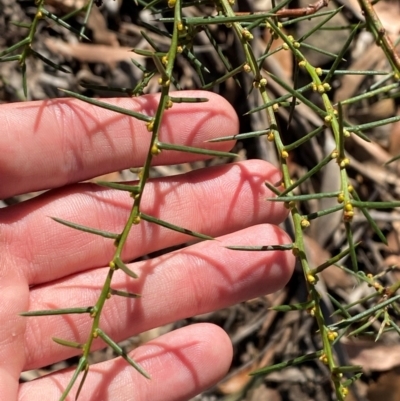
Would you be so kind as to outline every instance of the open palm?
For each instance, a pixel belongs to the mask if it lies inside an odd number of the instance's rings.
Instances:
[[[105,278],[114,249],[113,241],[69,228],[56,223],[50,216],[113,232],[121,232],[133,202],[129,194],[86,183],[75,183],[106,173],[144,164],[150,137],[143,122],[70,99],[60,99],[46,102],[33,102],[0,106],[0,119],[3,123],[0,145],[1,198],[32,191],[53,189],[31,200],[0,210],[0,399],[8,401],[53,401],[58,399],[74,372],[70,368],[28,383],[19,384],[20,372],[45,366],[78,354],[79,350],[60,346],[50,339],[56,337],[84,343],[91,327],[91,319],[86,315],[35,317],[25,318],[18,315],[21,311],[87,306],[95,304]],[[279,181],[279,172],[266,162],[254,160],[194,171],[181,175],[151,180],[145,188],[142,203],[143,212],[174,224],[215,237],[216,241],[205,241],[155,258],[128,264],[140,276],[135,281],[118,271],[114,277],[113,288],[142,294],[140,300],[114,296],[107,302],[101,318],[101,328],[116,341],[176,320],[221,308],[277,290],[287,282],[292,272],[294,257],[288,252],[248,252],[227,250],[224,245],[258,245],[290,243],[288,236],[277,226],[288,214],[281,204],[265,201],[271,194],[263,183]],[[196,324],[164,335],[136,349],[131,355],[153,378],[148,381],[120,358],[92,366],[80,396],[82,401],[133,400],[169,401],[188,399],[221,379],[230,367],[232,350],[228,336],[219,328],[210,324]],[[211,138],[237,133],[237,119],[231,106],[216,94],[199,94],[210,99],[208,103],[175,105],[165,113],[160,140],[167,142],[224,150],[231,148],[234,142],[204,143]],[[133,228],[124,251],[125,260],[133,260],[149,253],[186,242],[190,237],[143,221]],[[132,99],[109,99],[114,104],[152,115],[157,105],[157,95]],[[197,160],[198,156],[164,150],[155,160],[160,164],[173,164]],[[105,345],[96,341],[94,349]],[[76,388],[69,395],[72,401]],[[184,95],[200,96],[195,92]]]

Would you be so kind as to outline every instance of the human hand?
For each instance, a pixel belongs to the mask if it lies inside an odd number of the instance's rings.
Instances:
[[[45,366],[78,354],[79,350],[60,346],[52,341],[51,336],[86,343],[92,321],[87,315],[20,317],[22,311],[88,306],[95,303],[102,287],[114,249],[113,241],[69,228],[54,222],[50,216],[113,232],[121,232],[132,205],[132,200],[127,193],[99,187],[91,183],[73,184],[105,173],[143,164],[147,152],[150,136],[143,122],[70,99],[12,104],[0,107],[0,119],[3,123],[0,145],[1,199],[20,193],[60,187],[23,203],[0,210],[0,399],[7,401],[53,401],[58,399],[74,373],[70,368],[28,383],[19,384],[20,372]],[[280,173],[266,162],[251,160],[153,180],[147,184],[142,201],[142,211],[174,224],[219,238],[215,241],[206,241],[151,259],[128,265],[140,276],[135,281],[118,270],[114,275],[113,288],[142,294],[142,298],[134,300],[116,296],[107,301],[101,317],[101,328],[116,341],[179,319],[211,311],[278,290],[289,280],[295,260],[290,252],[248,252],[227,250],[223,245],[260,245],[290,243],[290,238],[276,226],[287,216],[282,204],[265,201],[271,194],[263,183],[279,181]],[[220,380],[226,374],[231,362],[232,348],[226,332],[211,324],[196,324],[164,335],[138,348],[130,354],[151,376],[153,380],[147,380],[120,358],[91,366],[80,396],[80,401],[137,400],[167,401],[188,399]],[[192,92],[184,96],[206,96],[210,102],[201,104],[175,104],[164,116],[160,139],[167,142],[228,151],[234,142],[205,143],[208,139],[236,133],[238,125],[234,111],[227,102],[215,94]],[[125,249],[124,259],[129,260],[188,241],[188,236],[143,221],[133,228]],[[133,99],[111,99],[112,104],[152,114],[157,106],[157,95]],[[200,158],[191,154],[164,151],[155,159],[158,164],[180,163]],[[101,348],[101,342],[94,342],[94,348]],[[68,399],[73,399],[76,385]]]

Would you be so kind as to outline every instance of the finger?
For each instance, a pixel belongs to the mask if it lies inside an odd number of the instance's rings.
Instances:
[[[0,163],[0,175],[2,179],[0,190],[0,199],[19,193],[62,186],[66,184],[83,180],[121,169],[143,165],[147,154],[151,136],[145,122],[72,99],[58,99],[46,101],[5,105],[0,107],[0,120],[5,122],[0,139],[0,151],[2,155]],[[207,103],[187,104],[176,104],[164,113],[160,135],[160,140],[165,142],[221,150],[230,150],[234,142],[204,143],[211,138],[237,133],[238,127],[237,117],[233,109],[226,100],[213,93],[197,92],[180,92],[180,96],[197,97],[203,96],[209,99]],[[135,98],[106,99],[105,102],[147,115],[154,116],[157,107],[159,95],[154,94]],[[178,163],[200,159],[197,155],[180,152],[163,151],[154,161],[158,164]]]
[[[138,373],[121,358],[91,366],[85,383],[79,397],[80,401],[109,401],[113,400],[126,401],[130,400],[141,401],[170,401],[187,400],[218,382],[228,371],[232,357],[232,347],[229,339],[225,332],[216,326],[208,324],[196,324],[167,334],[139,348],[129,355],[151,374],[151,380],[146,379]],[[18,401],[51,401],[59,399],[62,391],[67,385],[72,375],[72,370],[62,372],[28,383],[21,385]],[[73,400],[77,386],[75,386],[68,400]]]
[[[48,218],[52,216],[110,232],[121,233],[129,215],[132,200],[127,193],[96,187],[90,183],[47,194],[24,204],[17,205],[0,211],[0,229],[3,243],[7,244],[2,250],[10,265],[13,260],[19,271],[24,273],[29,285],[42,283],[92,268],[107,266],[115,251],[113,240],[79,231],[61,225]],[[156,180],[147,184],[142,203],[143,212],[182,227],[215,237],[249,226],[264,222],[279,224],[287,215],[287,210],[278,202],[266,202],[267,197],[274,196],[265,185],[265,181],[276,182],[281,174],[267,162],[253,160],[235,164],[195,171],[187,174]],[[143,221],[138,226],[134,226],[125,248],[124,260],[130,261],[146,254],[191,240],[189,236]]]
[[[268,225],[256,226],[222,237],[217,241],[206,241],[156,258],[135,263],[129,266],[140,276],[137,280],[130,279],[122,273],[116,272],[112,287],[116,289],[141,294],[141,298],[133,300],[117,296],[111,297],[102,313],[101,327],[116,341],[167,323],[191,316],[215,310],[280,289],[289,280],[294,264],[294,258],[291,252],[273,251],[254,252],[229,250],[224,245],[262,245],[290,243],[290,239],[279,227]],[[87,315],[32,317],[27,319],[25,354],[27,359],[25,369],[31,369],[65,359],[76,353],[75,349],[60,346],[51,341],[51,336],[84,343],[91,330],[92,319]],[[103,268],[62,279],[51,285],[46,285],[31,289],[30,302],[30,310],[38,310],[95,305],[109,269]],[[29,338],[33,332],[39,346]]]

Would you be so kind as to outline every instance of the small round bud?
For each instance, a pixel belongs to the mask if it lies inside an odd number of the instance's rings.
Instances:
[[[316,277],[314,275],[310,274],[309,273],[306,277],[307,280],[309,284],[314,284],[316,281]]]
[[[285,51],[289,50],[289,45],[287,43],[283,43],[282,46],[283,50],[285,50]]]
[[[318,76],[321,76],[322,74],[322,69],[320,67],[317,67],[316,69],[315,67],[315,71]]]
[[[266,78],[262,78],[260,81],[260,86],[264,87],[266,86],[268,81],[267,80]]]
[[[164,87],[168,87],[170,84],[170,80],[168,79],[164,80],[163,78],[159,78],[158,82],[159,82],[160,85]]]
[[[134,225],[138,225],[140,223],[141,219],[139,215],[137,216],[133,219],[133,223]]]
[[[324,363],[326,365],[328,365],[329,362],[327,357],[328,356],[324,355],[320,358],[323,364]]]
[[[345,211],[343,214],[343,218],[344,222],[351,222],[354,216],[354,211]]]
[[[327,335],[329,341],[333,342],[338,336],[338,333],[334,331],[329,331]]]
[[[305,60],[303,60],[299,62],[298,65],[298,66],[302,68],[306,67],[307,63]]]
[[[339,194],[337,198],[338,203],[343,203],[344,201],[344,196],[343,192]]]
[[[281,153],[281,158],[283,159],[287,159],[289,155],[287,151],[285,150],[284,149]]]
[[[352,206],[351,202],[347,202],[345,205],[344,209],[347,211],[352,211],[353,209],[353,204]]]
[[[300,221],[302,222],[300,223],[302,228],[306,228],[310,226],[310,221],[308,219],[304,218]]]
[[[299,249],[297,247],[293,247],[292,250],[292,254],[296,257],[298,257],[300,253]]]
[[[325,93],[325,89],[323,85],[318,85],[317,87],[317,91],[321,94]]]
[[[295,49],[299,49],[301,46],[301,44],[299,42],[295,41],[294,40],[293,45]]]
[[[330,84],[326,83],[324,83],[323,86],[325,91],[327,92],[331,90],[331,88]]]
[[[344,168],[350,165],[350,160],[347,158],[343,158],[345,159],[341,160],[340,165],[341,168]]]
[[[151,122],[146,123],[146,127],[149,132],[153,132],[152,131],[154,127],[154,120],[149,121]]]
[[[243,29],[242,34],[243,38],[247,40],[252,40],[254,38],[250,31],[246,30],[248,29]]]
[[[153,146],[151,148],[151,154],[154,156],[156,156],[160,154],[161,152],[161,151],[157,145],[158,144],[153,144]]]
[[[249,64],[247,63],[245,63],[243,67],[243,71],[247,73],[250,73],[251,72],[251,68]]]
[[[273,142],[275,138],[274,133],[270,132],[272,133],[270,133],[267,135],[267,139],[269,142]]]

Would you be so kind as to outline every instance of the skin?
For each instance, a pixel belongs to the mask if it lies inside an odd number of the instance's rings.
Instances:
[[[0,145],[1,198],[32,191],[51,189],[40,196],[14,206],[0,209],[0,393],[5,401],[57,401],[74,370],[64,370],[28,383],[19,384],[20,372],[42,367],[77,354],[76,350],[53,343],[51,336],[84,343],[90,329],[91,319],[86,315],[35,317],[25,318],[18,315],[22,311],[94,305],[102,286],[114,251],[113,241],[71,229],[52,221],[52,216],[113,232],[120,232],[129,213],[132,201],[127,193],[101,188],[93,184],[76,182],[125,168],[142,165],[146,156],[150,135],[143,122],[70,99],[5,105],[0,107],[0,119],[3,123]],[[288,215],[281,204],[265,201],[271,194],[263,182],[277,182],[281,177],[276,169],[264,161],[250,160],[150,181],[143,196],[142,211],[175,224],[216,237],[217,241],[205,241],[149,260],[128,264],[140,276],[135,281],[117,270],[112,288],[140,293],[142,298],[135,300],[114,296],[107,302],[101,320],[101,328],[116,341],[179,319],[215,310],[278,290],[290,279],[295,260],[290,252],[248,252],[227,250],[223,245],[261,245],[291,243],[290,239],[277,225]],[[141,346],[129,354],[153,377],[148,381],[120,358],[91,366],[80,397],[82,401],[150,400],[154,401],[187,400],[220,380],[228,371],[232,356],[232,346],[226,333],[215,325],[202,323],[175,330]],[[200,104],[175,104],[164,116],[160,137],[162,141],[229,151],[235,142],[206,143],[211,138],[238,133],[238,121],[233,109],[225,100],[212,93],[189,92],[184,95],[209,97],[209,102]],[[188,236],[143,222],[133,228],[123,256],[127,260],[188,241]],[[108,99],[110,103],[152,115],[157,105],[157,94],[133,99]],[[173,164],[197,160],[198,156],[164,150],[156,159],[157,164]],[[94,342],[94,349],[102,348],[102,342]],[[73,400],[76,386],[68,399]]]

